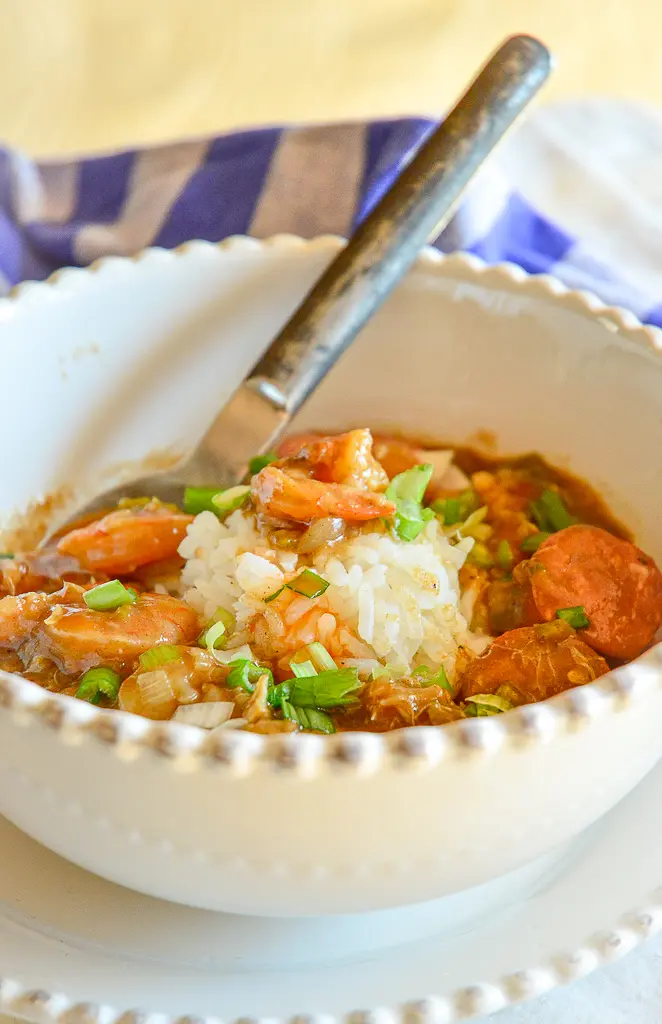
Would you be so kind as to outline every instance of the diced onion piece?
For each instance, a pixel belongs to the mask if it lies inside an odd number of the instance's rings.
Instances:
[[[308,554],[321,547],[330,545],[342,539],[345,533],[345,524],[342,519],[335,517],[324,517],[313,521],[308,529],[302,535],[297,544],[297,549],[300,554]]]
[[[131,588],[126,588],[119,580],[115,579],[94,587],[83,594],[84,601],[88,608],[95,611],[112,611],[124,605],[135,603],[137,596],[136,592]]]
[[[141,701],[144,708],[143,713],[146,717],[159,718],[169,718],[179,704],[172,687],[168,676],[164,669],[160,668],[155,670],[138,674],[135,678],[139,689]]]
[[[212,499],[212,503],[215,508],[216,514],[221,516],[225,516],[242,506],[248,498],[250,491],[250,487],[246,485],[239,485],[216,494]]]
[[[248,724],[248,720],[245,718],[236,718],[234,719],[230,719],[222,723],[214,729],[213,728],[212,733],[230,730],[241,730]]]
[[[231,717],[235,707],[232,702],[216,701],[211,701],[177,707],[172,720],[210,730],[218,727],[227,722]]]

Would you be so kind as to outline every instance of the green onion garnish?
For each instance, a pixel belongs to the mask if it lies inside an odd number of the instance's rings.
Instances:
[[[530,507],[531,515],[542,532],[556,532],[577,523],[578,519],[570,514],[562,498],[557,492],[550,489],[545,489],[537,501],[531,502]]]
[[[506,570],[510,569],[513,566],[514,556],[511,546],[507,540],[501,540],[497,546],[496,557],[497,562],[500,567]]]
[[[335,671],[338,667],[334,660],[322,643],[316,641],[308,645],[307,649],[317,671]]]
[[[520,550],[525,553],[532,553],[538,550],[541,544],[551,536],[550,532],[542,531],[527,537],[524,540],[520,545]]]
[[[493,564],[493,559],[486,545],[480,541],[476,541],[473,546],[467,557],[468,562],[482,568],[490,568]]]
[[[286,586],[294,592],[311,599],[319,597],[327,590],[329,583],[316,573],[309,569],[305,569],[293,580]]]
[[[238,485],[216,494],[212,499],[212,504],[215,508],[217,515],[225,516],[242,506],[248,498],[250,493],[250,487],[246,485]]]
[[[342,707],[353,703],[354,696],[361,685],[356,667],[349,667],[306,677],[298,677],[291,681],[290,698],[291,703],[298,707],[315,708],[327,708]]]
[[[255,475],[268,465],[269,465],[278,459],[278,455],[272,452],[256,456],[249,461],[248,470],[250,475]]]
[[[583,606],[579,605],[556,610],[556,616],[560,619],[566,622],[575,629],[581,629],[586,628],[590,625],[590,621]]]
[[[84,593],[83,597],[88,608],[97,611],[109,611],[117,609],[124,605],[136,603],[137,593],[131,588],[126,588],[119,580],[115,579],[99,585]]]
[[[160,644],[142,653],[138,659],[141,667],[146,671],[150,671],[166,664],[181,660],[182,656],[181,650],[178,646],[165,644]]]
[[[110,668],[102,666],[90,669],[82,676],[76,693],[76,697],[97,705],[103,695],[112,703],[116,702],[121,682],[121,677],[117,672]]]
[[[405,541],[412,541],[416,539],[433,514],[422,508],[423,497],[435,469],[431,464],[420,464],[395,476],[391,481],[385,493],[385,497],[396,504],[395,521],[395,532],[399,538]]]
[[[270,705],[277,708],[282,706],[283,701],[290,701],[292,681],[287,681],[270,687],[268,694],[268,701]]]
[[[439,499],[432,503],[431,507],[435,513],[441,515],[445,526],[455,525],[466,521],[469,516],[479,508],[479,498],[475,491],[467,490],[455,497],[450,497],[443,499]]]
[[[212,504],[212,500],[219,492],[220,488],[198,487],[186,487],[184,495],[184,510],[189,514],[196,515],[204,511],[210,511],[216,513],[216,507]]]
[[[290,663],[290,667],[295,677],[311,677],[316,675],[316,669],[313,663],[309,660],[302,662],[297,662],[293,660]]]
[[[255,685],[261,677],[266,674],[268,678],[269,686],[273,685],[273,674],[270,669],[256,664],[246,659],[238,659],[229,663],[230,671],[226,681],[228,687],[233,688],[238,687],[252,694]]]
[[[265,603],[269,603],[277,598],[285,589],[289,589],[294,592],[311,599],[316,598],[324,594],[330,584],[316,573],[309,569],[304,569],[298,576],[288,583],[283,585],[276,591],[264,599]]]
[[[333,734],[336,730],[333,722],[329,715],[317,708],[308,708],[296,707],[285,699],[280,706],[285,719],[296,722],[299,727],[306,730],[321,732],[325,734]]]
[[[548,489],[543,491],[539,501],[553,530],[558,531],[566,528],[579,522],[575,517],[570,514],[561,496],[555,491]]]
[[[15,556],[13,553],[7,552],[4,552],[0,553],[0,559],[14,560]]]
[[[425,666],[418,666],[412,673],[412,677],[417,681],[427,686],[434,685],[439,685],[452,695],[453,690],[442,664],[435,674],[435,670]]]
[[[498,714],[512,709],[513,705],[509,700],[497,694],[479,694],[465,698],[466,702],[471,708],[472,704],[475,708],[475,712],[467,708],[467,713],[471,716],[476,716],[478,717]]]
[[[200,645],[207,648],[211,652],[214,648],[221,649],[227,644],[226,627],[222,621],[217,621],[204,631],[199,640]]]

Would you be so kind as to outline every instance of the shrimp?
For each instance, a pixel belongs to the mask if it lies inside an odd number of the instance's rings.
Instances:
[[[131,509],[118,509],[99,519],[66,534],[58,541],[57,550],[60,554],[74,556],[82,567],[92,572],[114,575],[125,575],[144,565],[174,557],[193,517],[154,503]]]
[[[609,667],[605,660],[580,639],[570,625],[560,619],[553,622],[514,629],[495,639],[483,653],[472,661],[459,680],[462,697],[495,692],[504,684],[514,688],[522,695],[523,703],[541,701],[580,684],[590,682],[609,671]]]
[[[589,620],[589,626],[581,631],[582,640],[604,655],[629,661],[640,654],[651,642],[662,621],[662,575],[652,559],[628,541],[619,538],[596,526],[574,525],[555,533],[543,543],[531,560],[529,571],[534,601],[543,619],[553,620],[558,609],[582,605]]]
[[[357,429],[343,434],[323,436],[309,434],[292,437],[281,444],[279,454],[281,458],[302,461],[309,465],[315,477],[320,480],[371,491],[384,491],[388,485],[389,479],[385,471],[373,454],[373,438],[369,429]]]
[[[0,648],[18,650],[35,632],[40,625],[49,615],[55,606],[65,604],[83,606],[83,588],[67,582],[59,591],[53,593],[31,592],[18,595],[9,595],[0,599]]]
[[[269,516],[303,522],[330,516],[357,522],[392,516],[395,512],[395,504],[380,494],[344,485],[295,476],[272,464],[254,476],[251,485],[252,497],[259,510]]]
[[[121,669],[130,664],[143,652],[154,646],[162,644],[188,644],[198,636],[200,625],[196,613],[184,602],[166,595],[143,593],[133,605],[126,605],[114,611],[100,612],[83,607],[60,605],[54,607],[39,629],[42,653],[53,660],[66,674],[77,674],[99,664]]]

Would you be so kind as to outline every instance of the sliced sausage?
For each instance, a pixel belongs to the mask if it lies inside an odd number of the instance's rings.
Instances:
[[[485,693],[494,693],[505,684],[518,690],[525,703],[544,700],[572,687],[590,682],[609,671],[606,661],[579,638],[571,626],[560,620],[512,630],[495,639],[483,653],[469,664],[460,681],[460,691],[463,698]]]
[[[619,538],[598,527],[587,525],[573,525],[554,534],[543,543],[531,560],[529,568],[534,600],[542,618],[549,621],[555,618],[558,609],[582,605],[591,624],[580,632],[581,638],[597,651],[614,658],[629,660],[640,654],[651,642],[662,621],[662,575],[653,560],[628,541]]]

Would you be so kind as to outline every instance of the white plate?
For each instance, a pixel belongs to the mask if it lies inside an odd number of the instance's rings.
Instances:
[[[132,1008],[165,1015],[159,1023],[186,1015],[231,1020],[241,1017],[286,1019],[302,1014],[339,1020],[356,1011],[379,1012],[378,1019],[441,1024],[484,1014],[549,990],[622,956],[662,925],[659,854],[662,838],[662,764],[620,805],[571,848],[495,884],[431,904],[359,917],[277,921],[210,913],[155,900],[105,882],[58,858],[0,819],[3,866],[0,883],[0,1010],[38,1022],[56,1020],[68,1024],[108,1023]]]

